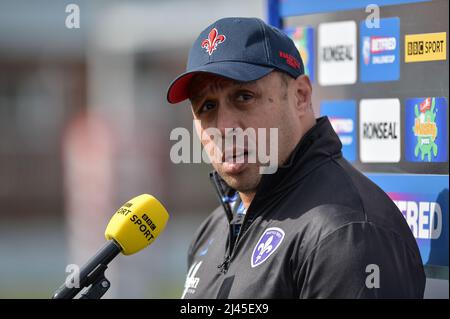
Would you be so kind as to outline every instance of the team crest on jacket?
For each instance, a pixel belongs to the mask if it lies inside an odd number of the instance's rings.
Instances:
[[[206,49],[206,50],[210,56],[214,52],[217,48],[218,44],[223,43],[226,39],[225,35],[221,35],[217,34],[219,33],[217,29],[213,28],[210,32],[207,39],[203,40],[201,44],[201,47]]]
[[[253,268],[261,264],[271,256],[280,245],[284,238],[285,234],[283,230],[276,227],[272,227],[265,230],[263,234],[254,248],[251,258],[251,264],[252,268]]]

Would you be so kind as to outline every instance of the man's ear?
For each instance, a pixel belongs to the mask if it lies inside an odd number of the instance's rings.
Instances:
[[[301,75],[294,80],[295,98],[296,108],[299,112],[300,117],[305,114],[311,107],[312,86],[309,77],[306,75]]]

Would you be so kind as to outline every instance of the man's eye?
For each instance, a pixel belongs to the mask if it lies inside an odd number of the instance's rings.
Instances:
[[[253,95],[251,93],[247,93],[243,92],[244,93],[239,93],[237,96],[237,101],[240,102],[246,102],[252,99],[253,99]]]
[[[208,102],[208,101],[204,103],[200,108],[198,113],[200,113],[207,112],[212,110],[216,107],[216,103],[212,102]]]

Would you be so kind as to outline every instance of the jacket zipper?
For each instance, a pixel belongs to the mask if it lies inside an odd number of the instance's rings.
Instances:
[[[210,173],[210,178],[218,196],[220,202],[226,213],[229,225],[228,243],[228,247],[224,256],[223,262],[217,266],[220,273],[225,274],[228,270],[230,262],[231,257],[231,253],[233,246],[237,242],[233,243],[233,237],[232,233],[233,231],[232,227],[231,222],[233,218],[233,214],[230,206],[227,199],[229,199],[222,186],[222,183],[219,176],[217,172],[214,171]]]
[[[229,268],[231,260],[234,255],[236,248],[242,233],[245,231],[245,225],[247,221],[248,210],[245,215],[243,220],[238,234],[233,243],[233,239],[234,235],[232,234],[234,230],[231,222],[233,218],[233,214],[230,206],[228,200],[228,196],[226,195],[221,183],[219,175],[215,171],[210,173],[210,178],[212,182],[218,196],[220,202],[226,213],[229,224],[228,244],[228,248],[225,254],[223,262],[219,265],[217,267],[222,274],[226,274]]]

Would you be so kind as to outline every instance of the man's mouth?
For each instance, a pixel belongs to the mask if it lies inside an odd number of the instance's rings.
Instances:
[[[238,174],[244,170],[247,161],[248,155],[248,151],[244,150],[237,151],[235,150],[231,150],[224,152],[222,159],[222,166],[224,173],[229,174]]]
[[[245,161],[246,156],[248,156],[248,151],[246,150],[227,150],[229,151],[225,151],[222,156],[222,162],[225,163],[244,163]]]

